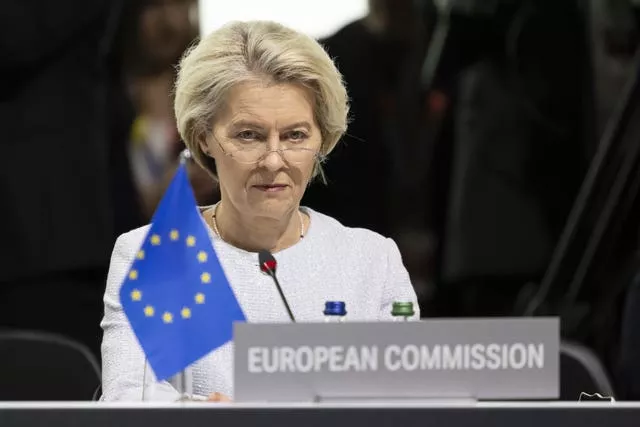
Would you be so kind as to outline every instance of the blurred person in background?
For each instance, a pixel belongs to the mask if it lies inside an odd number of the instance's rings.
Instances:
[[[336,33],[320,42],[335,61],[344,77],[352,106],[349,131],[345,138],[345,144],[332,153],[332,160],[327,166],[326,174],[329,182],[336,185],[312,187],[306,197],[311,206],[316,206],[349,225],[368,227],[382,233],[388,233],[392,227],[388,203],[393,183],[393,174],[405,141],[393,142],[396,113],[400,109],[399,88],[403,76],[403,68],[409,60],[415,45],[421,42],[418,35],[421,30],[410,0],[394,1],[370,0],[368,16],[347,25]]]
[[[528,283],[538,283],[544,273],[582,181],[591,154],[588,149],[592,136],[589,127],[592,105],[587,33],[583,5],[577,0],[546,2],[534,0],[498,1],[485,13],[488,4],[478,1],[475,13],[458,10],[450,20],[451,31],[460,42],[450,47],[451,56],[463,56],[462,51],[472,45],[475,50],[466,54],[471,58],[456,77],[451,136],[439,142],[450,152],[447,194],[433,203],[443,212],[440,226],[439,303],[442,315],[469,316],[511,315],[523,309],[516,307],[519,295],[524,306],[530,296]]]
[[[592,56],[596,94],[597,131],[599,136],[603,134],[608,121],[613,117],[629,79],[638,71],[637,53],[640,40],[640,3],[636,0],[591,0],[591,20]],[[606,327],[612,324],[621,329],[619,334],[611,333],[611,329],[606,330],[608,339],[602,340],[607,346],[608,352],[604,355],[612,361],[618,399],[640,401],[640,319],[640,232],[626,232],[624,238],[618,240],[618,244],[634,239],[630,246],[636,250],[627,257],[618,255],[620,270],[607,276],[606,286],[610,301],[617,296],[615,290],[622,289],[622,303],[618,305],[618,299],[613,300],[616,305],[603,305],[601,312],[597,313],[598,323]]]
[[[115,218],[121,218],[124,227],[135,223],[135,211],[129,203],[116,207],[113,193],[115,181],[122,192],[116,200],[123,200],[131,186],[123,146],[113,145],[117,138],[111,128],[117,120],[111,113],[112,82],[108,62],[122,2],[112,0],[81,0],[37,1],[7,0],[2,2],[0,17],[0,119],[4,164],[0,171],[0,195],[3,205],[0,215],[0,247],[3,257],[0,266],[0,327],[50,331],[79,340],[99,355],[100,330],[97,324],[102,313],[101,296],[111,248],[115,238]]]
[[[634,0],[590,0],[591,55],[593,64],[596,101],[596,131],[598,137],[603,134],[606,124],[619,101],[625,85],[634,69],[634,57],[640,38],[640,1]]]
[[[129,158],[144,217],[147,221],[152,215],[175,169],[178,154],[182,145],[176,126],[173,110],[172,88],[175,77],[175,66],[185,50],[198,35],[197,0],[133,0],[127,3],[129,9],[125,16],[120,43],[123,51],[124,83],[129,94],[133,116],[129,136]],[[202,170],[193,164],[190,173],[198,201],[210,202],[215,193],[215,188]]]
[[[427,205],[426,172],[429,159],[429,138],[425,130],[431,124],[429,120],[437,115],[427,108],[433,104],[420,90],[420,71],[431,31],[432,1],[424,1],[422,7],[412,0],[370,0],[368,15],[347,25],[334,34],[320,42],[334,59],[345,80],[350,99],[351,111],[349,131],[344,138],[345,144],[336,148],[325,170],[329,186],[317,184],[310,187],[305,197],[306,203],[335,217],[347,225],[364,227],[396,237],[418,294],[424,293],[429,273],[430,239],[425,230]]]

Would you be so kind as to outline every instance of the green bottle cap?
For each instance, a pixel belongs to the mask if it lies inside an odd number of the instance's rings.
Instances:
[[[415,314],[412,302],[394,302],[392,306],[392,313],[391,311],[392,316],[402,316],[409,317]]]

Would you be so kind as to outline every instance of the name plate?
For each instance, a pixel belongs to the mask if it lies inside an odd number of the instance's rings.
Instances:
[[[385,398],[468,399],[556,399],[559,395],[559,322],[557,318],[493,318],[489,319],[439,319],[411,322],[254,324],[237,323],[234,330],[234,400],[240,402],[273,401],[303,402],[338,399]]]

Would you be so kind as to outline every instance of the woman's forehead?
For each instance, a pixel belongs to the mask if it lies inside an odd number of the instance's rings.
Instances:
[[[226,125],[244,124],[290,126],[296,123],[306,123],[314,125],[314,97],[310,90],[300,85],[290,83],[268,84],[256,82],[247,82],[235,86],[229,91],[222,114],[217,118]]]

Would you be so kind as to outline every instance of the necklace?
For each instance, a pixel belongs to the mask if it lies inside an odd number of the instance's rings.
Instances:
[[[217,236],[224,240],[222,237],[217,224],[216,215],[219,204],[220,203],[216,204],[214,208],[211,216],[211,220],[213,228]],[[300,224],[300,239],[304,239],[304,223],[302,215],[300,211],[300,210],[297,211]]]

